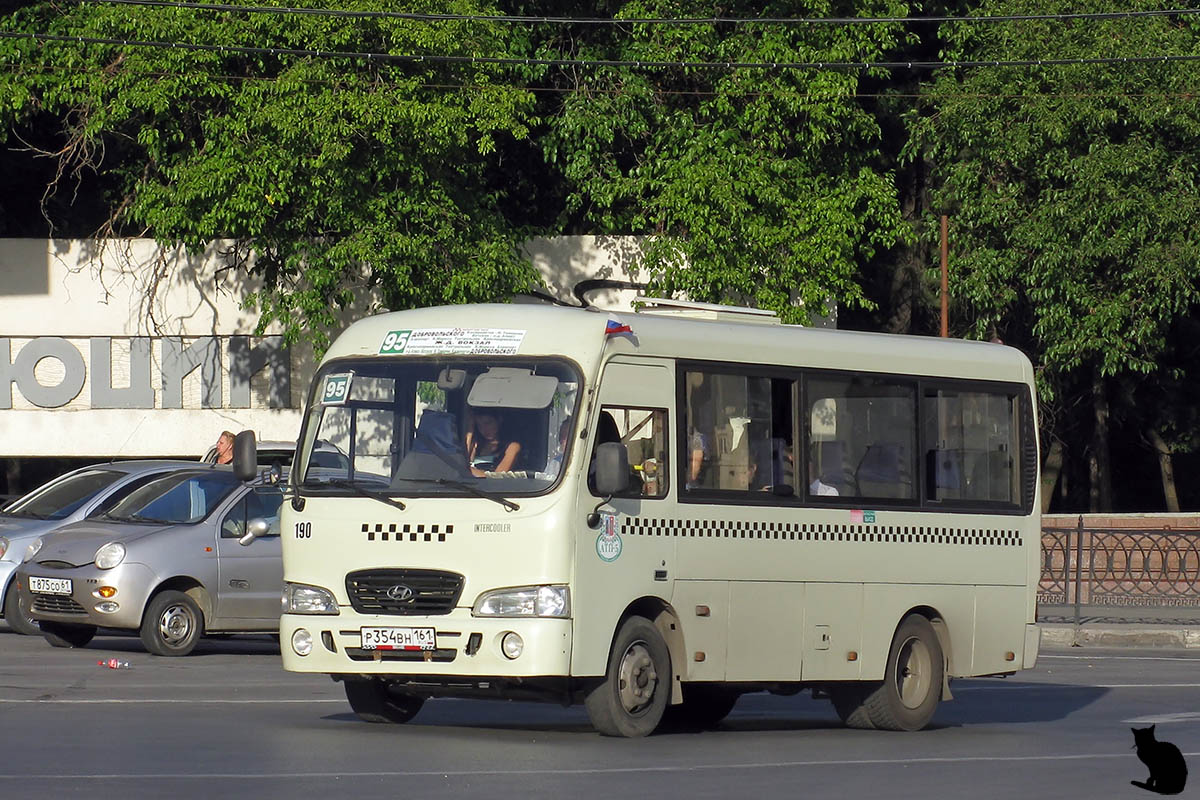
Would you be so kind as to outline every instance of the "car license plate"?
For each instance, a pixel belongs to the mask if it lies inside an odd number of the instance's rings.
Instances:
[[[436,650],[435,628],[372,627],[361,627],[360,631],[361,639],[361,650]]]
[[[31,592],[43,594],[68,595],[72,594],[72,583],[71,579],[36,577],[31,576],[29,579],[29,588]]]

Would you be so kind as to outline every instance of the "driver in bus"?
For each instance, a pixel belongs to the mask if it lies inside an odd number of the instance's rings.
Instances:
[[[482,477],[489,472],[507,472],[513,470],[521,450],[521,445],[518,441],[506,439],[503,433],[503,417],[490,409],[475,412],[471,430],[466,435],[466,452],[472,475]]]

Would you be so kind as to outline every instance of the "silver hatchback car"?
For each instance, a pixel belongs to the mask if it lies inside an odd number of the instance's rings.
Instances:
[[[68,525],[33,542],[16,574],[21,608],[38,622],[47,641],[57,647],[81,647],[91,641],[98,627],[137,631],[146,649],[155,655],[180,656],[190,653],[204,633],[278,632],[282,570],[278,519],[282,496],[281,486],[260,479],[244,485],[227,466],[199,465],[192,469],[176,471],[145,484],[100,516]]]
[[[36,622],[20,611],[14,574],[29,544],[37,538],[66,525],[106,511],[130,493],[151,480],[173,470],[195,468],[195,462],[161,460],[142,460],[96,464],[74,470],[58,477],[29,492],[0,510],[0,609],[12,631],[24,634],[42,634]]]

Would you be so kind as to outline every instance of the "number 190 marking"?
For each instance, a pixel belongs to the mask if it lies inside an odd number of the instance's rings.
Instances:
[[[295,538],[300,539],[306,539],[311,538],[312,530],[312,522],[297,522],[295,525]]]

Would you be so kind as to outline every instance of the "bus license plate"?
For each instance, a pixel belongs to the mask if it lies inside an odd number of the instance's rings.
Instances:
[[[72,594],[72,583],[71,579],[36,577],[31,576],[29,579],[29,588],[31,592],[43,594],[64,595],[68,595]]]
[[[361,650],[436,650],[435,628],[370,627],[361,627],[360,631],[361,639]]]

